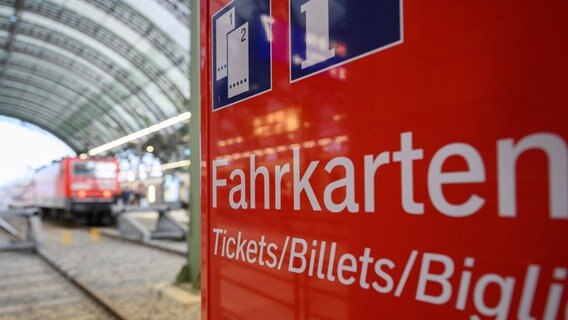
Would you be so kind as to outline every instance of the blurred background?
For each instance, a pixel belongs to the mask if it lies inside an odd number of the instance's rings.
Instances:
[[[189,167],[190,163],[190,0],[0,0],[0,163],[0,319],[166,319],[199,317],[199,299],[198,270],[190,270],[188,243],[190,184]]]

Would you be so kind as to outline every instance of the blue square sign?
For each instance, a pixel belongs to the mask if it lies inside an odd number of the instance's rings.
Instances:
[[[252,97],[271,89],[271,41],[272,37],[270,21],[270,0],[234,0],[212,16],[212,53],[213,79],[212,98],[214,111]]]
[[[291,81],[293,82],[348,62],[390,47],[402,43],[403,37],[402,0],[339,1],[335,0],[290,0],[290,49]]]

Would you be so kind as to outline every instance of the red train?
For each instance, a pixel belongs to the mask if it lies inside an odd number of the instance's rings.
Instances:
[[[84,159],[68,157],[36,170],[30,181],[26,181],[23,188],[18,188],[22,193],[19,198],[24,206],[41,208],[43,215],[59,217],[70,220],[78,220],[85,219],[90,223],[103,223],[111,219],[112,206],[120,192],[120,184],[118,180],[119,166],[117,161],[111,158],[101,159]]]

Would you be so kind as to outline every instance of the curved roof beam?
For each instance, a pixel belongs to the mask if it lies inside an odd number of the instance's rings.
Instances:
[[[35,122],[41,123],[44,128],[55,135],[66,138],[61,140],[67,141],[75,145],[79,149],[84,149],[80,147],[88,144],[83,138],[79,138],[75,135],[73,135],[73,129],[71,129],[67,126],[54,130],[52,123],[55,120],[51,114],[43,114],[39,112],[42,117],[37,117],[37,105],[30,105],[22,101],[18,101],[15,103],[10,103],[6,101],[0,101],[0,114],[28,120],[28,121],[32,120]],[[15,105],[18,108],[14,108]]]
[[[19,70],[26,68],[32,72],[39,73],[41,74],[40,68],[36,65],[35,66],[31,60],[22,59],[20,53],[16,52],[16,54],[10,59],[10,63],[8,64],[8,68],[21,69]],[[123,131],[127,132],[126,131],[119,116],[113,114],[113,109],[109,109],[105,108],[98,103],[93,104],[97,107],[98,111],[95,116],[99,117],[101,114],[105,114],[109,116],[109,121],[108,125],[112,127],[116,127],[123,128]],[[66,113],[60,111],[64,111],[70,109],[81,110],[82,105],[72,108],[68,106],[76,101],[68,99],[65,104],[59,106],[59,115],[62,116]],[[46,76],[51,76],[51,79],[55,85],[57,83],[52,80],[59,79],[56,77],[62,75],[55,73],[50,75],[49,72]],[[70,80],[65,80],[57,86],[65,86],[62,84]],[[20,62],[16,60],[27,60]],[[91,119],[100,119],[95,117]]]
[[[141,86],[151,83],[155,83],[174,107],[177,107],[179,112],[183,108],[180,104],[188,103],[188,99],[180,89],[167,74],[168,69],[163,70],[149,63],[149,59],[142,56],[135,51],[121,52],[120,56],[137,69],[146,78],[143,84],[136,84],[131,78],[130,72],[121,68],[109,57],[102,52],[63,33],[47,29],[37,24],[27,21],[23,21],[19,24],[18,33],[53,45],[65,50],[75,55],[108,72],[116,78],[121,81],[133,91],[141,90]],[[0,28],[5,28],[7,23],[1,23]]]
[[[0,87],[5,86],[0,92],[2,112],[16,114],[28,118],[35,117],[52,131],[70,136],[65,139],[84,150],[118,138],[129,132],[135,132],[185,111],[189,100],[189,57],[187,53],[189,41],[184,35],[188,33],[187,18],[179,21],[180,13],[189,14],[186,0],[153,0],[150,6],[142,6],[138,0],[0,0],[0,5],[14,10],[14,16],[0,17],[0,32],[6,40],[4,50],[0,49]],[[3,14],[11,14],[2,8]]]
[[[58,127],[53,125],[57,118],[52,114],[48,114],[42,111],[38,113],[38,107],[36,103],[30,102],[26,102],[22,100],[15,100],[11,101],[10,98],[0,95],[1,98],[6,100],[0,102],[0,114],[7,115],[17,115],[24,116],[28,119],[36,119],[36,121],[42,122],[47,129],[52,133],[56,133],[60,136],[65,136],[67,141],[74,141],[73,144],[82,150],[87,150],[91,148],[102,144],[104,139],[100,138],[97,133],[95,136],[86,134],[77,134],[74,126],[68,123],[64,123]]]
[[[102,95],[98,92],[99,96],[107,97],[122,109],[122,113],[132,113],[136,116],[138,129],[144,127],[148,121],[144,116],[140,114],[138,108],[130,101],[124,97],[125,96],[116,90],[120,85],[106,83],[100,78],[95,76],[95,73],[88,73],[83,70],[75,70],[75,66],[66,65],[66,68],[59,68],[62,72],[54,72],[54,69],[61,66],[55,62],[43,60],[41,65],[34,60],[30,61],[26,54],[17,52],[18,56],[12,56],[8,63],[8,67],[13,68],[30,69],[34,72],[47,75],[53,74],[59,76],[63,75],[71,81],[76,81],[84,84],[88,83],[102,91],[104,90],[106,94]],[[42,59],[29,54],[29,57],[36,59]],[[123,117],[119,111],[115,110],[118,115]],[[144,119],[146,122],[139,122]],[[47,67],[48,64],[53,67]]]
[[[61,90],[65,87],[55,87],[51,84],[47,85],[42,81],[38,81],[32,77],[22,77],[18,75],[13,74],[8,70],[5,75],[5,80],[21,88],[23,87],[27,92],[28,88],[34,90],[39,90],[46,93],[46,97],[53,98],[55,104],[60,104],[63,102],[68,103],[74,101],[78,101],[83,98],[74,91],[66,90]],[[87,116],[99,115],[95,113],[89,112],[85,115]]]
[[[62,34],[52,31],[48,29],[25,22],[20,22],[18,30],[19,33],[50,43],[59,48],[69,51],[72,55],[89,63],[102,61],[98,58],[102,54],[94,50],[90,50],[79,42],[72,39]],[[172,115],[163,113],[161,108],[150,97],[143,88],[133,82],[130,78],[128,73],[116,67],[116,64],[106,63],[99,63],[98,67],[102,69],[105,74],[111,75],[116,78],[116,83],[108,87],[112,88],[116,86],[126,86],[131,95],[126,94],[122,96],[120,104],[123,104],[125,100],[133,96],[137,97],[149,113],[154,115],[153,119],[146,119],[147,112],[139,114],[140,118],[145,120],[143,127]],[[36,56],[40,56],[47,49],[28,43],[23,44],[19,42],[14,45],[13,51],[24,52],[37,51]],[[0,29],[8,29],[9,23],[6,17],[0,19]],[[175,114],[184,109],[184,103],[172,103],[173,107],[179,110],[173,113]],[[152,83],[160,84],[164,78],[157,77],[156,82],[148,82],[145,84]],[[92,53],[87,57],[81,57],[79,54],[88,52]],[[68,55],[60,55],[57,57],[71,59]],[[109,88],[106,88],[100,91],[106,92]],[[135,106],[129,110],[136,110]],[[48,51],[53,55],[54,51]]]
[[[9,111],[6,112],[2,111],[2,105],[0,102],[0,113],[9,117],[15,118],[32,124],[48,132],[56,137],[72,149],[75,153],[79,153],[85,150],[80,147],[71,139],[67,136],[63,136],[56,132],[51,131],[44,122],[35,118],[31,118],[17,113],[13,113]]]
[[[45,121],[46,125],[44,126],[51,132],[55,132],[63,136],[67,136],[67,139],[71,140],[80,141],[84,144],[84,139],[77,137],[73,135],[74,129],[70,125],[54,130],[53,126],[53,122],[55,119],[52,114],[47,114],[39,112],[42,116],[41,118],[37,118],[37,107],[35,104],[28,103],[21,100],[12,103],[8,100],[0,102],[0,113],[4,115],[11,114],[15,114],[24,115],[29,118],[36,118],[39,120]]]
[[[59,86],[76,93],[86,100],[89,100],[93,103],[104,109],[113,110],[114,102],[104,95],[93,98],[96,93],[94,89],[85,85],[80,81],[76,81],[73,77],[55,72],[42,72],[42,69],[35,65],[28,64],[24,65],[20,65],[10,64],[10,68],[6,72],[6,77],[17,77],[23,80],[28,78],[43,82],[52,84],[54,86]],[[132,122],[128,121],[121,124],[125,133],[131,132],[138,129],[138,126],[134,127],[132,126]],[[129,118],[127,114],[119,114],[120,118],[123,119]]]
[[[148,112],[154,116],[153,122],[167,116],[148,94],[137,84],[131,79],[128,72],[117,67],[117,65],[112,63],[99,63],[102,61],[100,57],[104,56],[102,53],[90,50],[79,42],[72,39],[63,34],[38,26],[28,23],[21,22],[18,31],[19,33],[53,45],[72,54],[70,55],[63,55],[52,50],[29,43],[18,43],[14,46],[13,51],[26,52],[34,51],[38,57],[44,52],[48,56],[56,54],[61,59],[71,60],[84,67],[93,70],[84,63],[79,62],[80,59],[99,69],[107,76],[114,78],[117,83],[126,88],[126,91],[131,94],[122,98],[128,98],[131,96],[137,97],[141,104],[145,107]],[[0,18],[0,29],[6,28],[6,24],[2,23],[6,18]],[[80,54],[91,53],[88,57],[84,57]],[[93,63],[99,62],[98,66]]]
[[[189,4],[188,1],[170,0],[157,0],[158,3],[167,9],[170,13],[176,17],[176,19],[182,23],[188,23],[190,16]]]
[[[50,98],[54,97],[63,99],[67,105],[71,104],[79,99],[77,99],[82,93],[74,91],[62,86],[59,86],[53,90],[40,81],[38,82],[30,77],[24,78],[7,73],[4,76],[4,81],[8,83],[15,83],[20,84],[26,87],[31,87],[35,90],[39,90],[51,94],[45,96]],[[79,110],[75,110],[71,116],[65,118],[61,115],[66,112],[65,108],[58,108],[58,114],[59,119],[67,121],[75,121],[76,119],[85,118],[90,122],[94,118],[100,117],[102,112],[106,110],[93,100],[87,100],[81,104],[87,107],[84,107]],[[117,135],[127,134],[128,132],[118,123],[107,123],[108,126],[120,131]],[[97,110],[93,110],[92,108],[88,108],[89,105],[93,105],[97,106]],[[111,136],[106,138],[113,138],[115,135]],[[54,104],[60,101],[53,101]],[[36,94],[39,92],[33,92]],[[69,95],[70,92],[73,95]]]
[[[35,10],[29,10],[28,4],[26,4],[26,14],[18,29],[25,28],[27,24],[31,22],[36,25],[46,24],[33,17],[43,17],[43,19],[49,19],[54,21],[70,30],[73,30],[95,40],[107,48],[117,53],[122,57],[126,58],[141,71],[151,80],[163,78],[161,82],[167,81],[166,73],[172,68],[177,69],[183,75],[187,75],[188,65],[188,56],[180,47],[174,54],[168,47],[163,47],[164,43],[167,37],[150,38],[155,32],[159,32],[160,29],[149,23],[143,23],[136,29],[130,29],[134,27],[131,19],[116,20],[125,25],[124,28],[134,35],[138,34],[140,38],[139,41],[145,43],[145,45],[139,45],[131,39],[125,39],[88,18],[63,7],[59,13],[55,13],[58,7],[44,0],[40,5],[34,5]],[[139,50],[144,49],[148,49],[149,46],[155,48],[154,54],[163,56],[159,57],[148,56]],[[178,87],[173,83],[169,83],[175,95],[185,98],[185,97]],[[153,61],[159,58],[169,60],[169,65],[160,67]],[[181,63],[175,56],[183,57],[186,61]],[[148,34],[140,33],[141,28],[146,28]],[[59,28],[62,32],[65,28]]]
[[[172,40],[170,36],[161,31],[161,29],[151,23],[150,21],[119,1],[97,1],[87,0],[91,3],[102,9],[107,14],[114,17],[129,27],[133,31],[145,38],[151,43],[169,59],[172,64],[184,71],[189,69],[189,55]],[[100,41],[100,42],[109,44],[109,47],[131,47],[128,41],[112,31],[93,21],[63,6],[45,0],[40,2],[34,1],[29,1],[25,3],[23,10],[41,15],[80,31]]]
[[[50,107],[53,102],[53,98],[49,97],[45,92],[38,88],[34,89],[33,92],[13,84],[12,82],[6,81],[0,96],[3,100],[8,101],[15,105],[19,101],[35,105],[36,107],[36,114],[52,115],[53,119],[53,127],[60,127],[66,124],[74,129],[71,133],[75,135],[82,134],[89,137],[92,133],[85,130],[92,122],[92,117],[85,115],[79,115],[72,121],[62,121],[58,113],[59,109],[54,109]],[[104,136],[101,142],[112,138],[108,129],[101,132]]]
[[[117,91],[122,85],[118,82],[109,83],[100,79],[104,77],[99,73],[84,65],[74,60],[70,60],[63,56],[47,50],[39,51],[35,50],[31,47],[25,47],[15,46],[11,57],[7,67],[11,66],[14,60],[20,59],[25,60],[19,65],[23,65],[32,63],[36,65],[40,62],[54,66],[56,68],[65,69],[66,73],[72,73],[79,78],[89,82],[99,88],[98,94],[110,95],[117,104],[124,104],[130,107],[126,112],[135,112],[138,120],[146,120],[141,123],[141,127],[145,126],[152,121],[145,115],[134,105],[128,99],[133,96],[126,89],[124,94]],[[22,57],[26,56],[34,58],[34,60]],[[114,115],[114,121],[119,121]],[[110,112],[113,110],[107,110]]]
[[[28,78],[33,77],[36,84],[41,83],[42,87],[51,87],[55,90],[64,90],[64,92],[73,92],[75,96],[67,102],[63,109],[83,110],[90,111],[82,106],[85,105],[94,104],[100,112],[96,113],[99,117],[101,112],[108,115],[110,119],[109,126],[120,128],[124,134],[130,133],[133,129],[121,121],[121,117],[113,116],[111,112],[114,110],[108,99],[104,99],[101,97],[97,97],[93,91],[79,82],[68,79],[62,74],[44,74],[32,65],[28,69],[21,66],[10,65],[10,69],[6,70],[7,75],[13,68],[16,73],[21,75],[11,75],[23,80],[23,76]],[[83,100],[80,104],[76,97],[81,97]],[[77,107],[70,106],[78,103]]]
[[[16,33],[17,28],[20,21],[21,12],[24,5],[25,0],[14,0],[13,5],[10,7],[13,8],[13,12],[6,30],[8,33],[8,37],[3,47],[5,53],[0,62],[0,65],[6,66],[12,51],[12,47],[15,41]],[[2,88],[2,84],[3,74],[5,69],[0,70],[0,89]]]
[[[170,59],[174,65],[186,63],[189,66],[189,56],[184,52],[189,47],[184,47],[187,43],[188,38],[178,42],[169,34],[163,31],[161,27],[157,25],[148,18],[140,13],[124,1],[92,0],[83,0],[86,2],[100,9],[110,16],[122,22],[142,37],[146,38],[155,47],[162,50],[166,56],[172,55]],[[182,22],[183,25],[188,26],[189,20]]]

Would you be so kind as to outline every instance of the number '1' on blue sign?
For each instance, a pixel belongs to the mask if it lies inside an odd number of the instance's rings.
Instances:
[[[364,0],[350,1],[324,0],[290,0],[290,55],[291,81],[293,82],[367,55],[393,46],[402,43],[403,35],[402,0]]]

